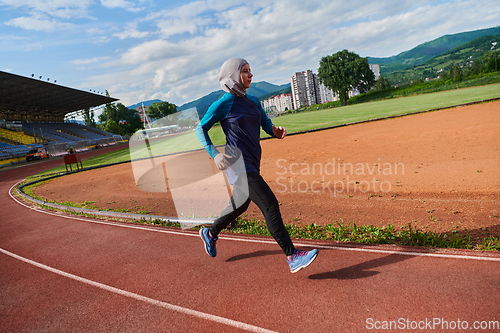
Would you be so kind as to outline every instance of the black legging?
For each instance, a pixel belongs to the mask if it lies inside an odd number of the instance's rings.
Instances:
[[[265,218],[267,226],[271,234],[287,256],[293,255],[295,248],[284,225],[281,215],[278,202],[274,194],[268,185],[259,173],[255,172],[250,172],[246,174],[248,182],[248,197],[241,189],[241,176],[234,185],[231,200],[228,206],[223,210],[218,218],[214,222],[210,229],[211,235],[215,237],[226,227],[245,211],[252,200],[261,210]]]

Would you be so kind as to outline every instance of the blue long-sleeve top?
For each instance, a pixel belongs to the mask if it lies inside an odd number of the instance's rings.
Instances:
[[[208,134],[208,130],[219,121],[226,137],[226,145],[233,146],[239,148],[242,153],[246,171],[249,172],[260,172],[261,149],[260,142],[260,128],[273,137],[275,137],[272,127],[273,123],[265,113],[260,103],[256,97],[248,94],[242,97],[239,97],[233,94],[227,93],[211,105],[197,127],[196,132],[198,138],[202,145],[213,159],[219,152],[213,144]]]

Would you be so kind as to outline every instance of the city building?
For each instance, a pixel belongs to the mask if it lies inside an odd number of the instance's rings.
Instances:
[[[371,69],[375,76],[375,80],[377,80],[380,76],[380,65],[378,64],[369,64],[369,68]]]
[[[267,114],[272,116],[281,114],[293,109],[294,109],[293,104],[292,93],[288,93],[286,94],[276,95],[261,102],[263,108]]]
[[[306,70],[301,72],[297,72],[292,76],[291,81],[292,96],[293,100],[293,104],[296,109],[306,106],[310,106],[316,104],[321,104],[320,100],[319,85],[317,77],[311,70]]]
[[[307,71],[297,72],[292,76],[291,81],[293,104],[295,109],[306,106],[310,106],[316,104],[321,104],[332,101],[338,100],[338,96],[332,91],[319,82],[317,75],[310,70],[305,70]]]
[[[319,87],[320,97],[321,104],[338,100],[339,98],[336,93],[329,89],[321,83],[319,83]]]

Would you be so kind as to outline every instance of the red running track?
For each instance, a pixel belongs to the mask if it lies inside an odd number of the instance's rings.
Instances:
[[[59,159],[0,172],[0,200],[2,211],[0,226],[0,332],[238,332],[242,331],[311,332],[418,331],[426,332],[459,331],[467,326],[467,331],[498,332],[500,319],[500,254],[469,251],[440,251],[384,246],[359,246],[329,242],[295,241],[302,248],[318,247],[321,253],[312,265],[292,275],[279,248],[271,238],[222,235],[218,243],[218,257],[210,258],[206,254],[196,232],[110,222],[33,209],[18,202],[9,194],[11,188],[27,176],[64,163]]]

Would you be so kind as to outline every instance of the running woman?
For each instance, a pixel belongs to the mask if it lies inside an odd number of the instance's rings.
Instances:
[[[232,196],[229,204],[221,213],[210,228],[202,228],[199,233],[204,243],[207,254],[212,257],[217,256],[216,243],[219,233],[239,216],[246,211],[251,201],[257,205],[264,215],[268,229],[285,254],[292,274],[312,263],[318,253],[316,249],[309,251],[300,251],[295,248],[282,220],[278,201],[270,188],[260,174],[261,147],[260,142],[260,128],[273,137],[283,139],[287,133],[284,127],[275,127],[262,108],[258,99],[254,96],[245,93],[250,87],[253,75],[246,60],[239,58],[231,58],[224,63],[219,74],[219,81],[222,88],[226,93],[217,101],[212,104],[209,108],[196,129],[197,136],[203,146],[213,159],[216,166],[219,170],[226,170],[228,175],[233,174],[230,167],[234,156],[228,154],[228,148],[233,147],[242,154],[247,177],[237,177],[234,181]],[[221,154],[213,144],[208,134],[211,127],[219,121],[226,137],[226,152]],[[248,193],[246,188],[245,180],[248,182]]]

